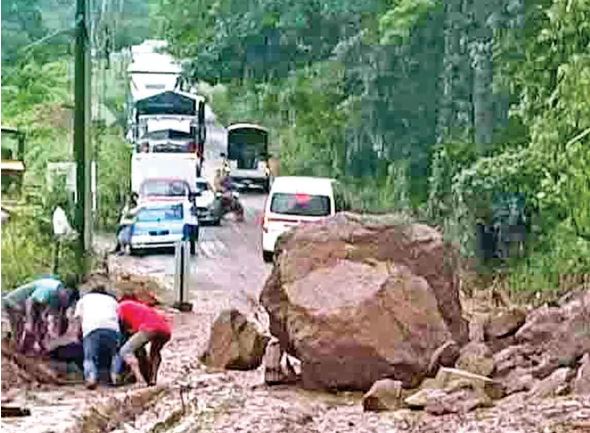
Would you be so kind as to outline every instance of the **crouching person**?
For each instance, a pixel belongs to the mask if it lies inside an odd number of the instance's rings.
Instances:
[[[118,311],[120,323],[126,333],[130,334],[129,338],[119,351],[119,356],[131,369],[138,383],[144,382],[149,386],[156,385],[157,376],[161,361],[161,350],[171,337],[171,328],[166,319],[154,309],[137,301],[125,300],[119,304]],[[147,366],[147,379],[142,374],[136,352],[150,343]]]
[[[118,363],[116,358],[121,335],[117,310],[118,306],[116,298],[108,293],[103,285],[97,285],[77,303],[74,317],[78,318],[81,326],[84,357],[83,366],[87,389],[95,389],[98,382],[98,371],[101,359],[110,366],[111,380],[116,383]]]
[[[48,330],[48,322],[49,316],[53,316],[55,323],[59,324],[58,335],[63,335],[67,329],[67,325],[66,310],[77,300],[77,291],[71,287],[75,286],[75,280],[72,276],[66,284],[69,288],[64,287],[64,284],[59,280],[53,277],[49,277],[33,281],[34,289],[25,302],[25,314],[26,320],[22,339],[20,347],[23,352],[27,353],[34,349],[35,344],[38,346],[40,353],[46,353],[45,341]]]

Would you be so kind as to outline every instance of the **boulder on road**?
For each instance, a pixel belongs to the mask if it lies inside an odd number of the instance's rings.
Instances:
[[[364,395],[362,401],[364,411],[380,411],[395,410],[404,406],[403,399],[402,382],[389,379],[383,379],[374,383],[370,390]]]
[[[200,360],[210,367],[227,369],[246,370],[256,369],[261,365],[265,350],[270,337],[263,332],[257,324],[249,320],[236,309],[222,311],[213,323],[208,347]]]
[[[439,232],[425,225],[372,223],[352,214],[340,214],[319,223],[300,226],[281,239],[278,258],[261,294],[261,301],[269,313],[271,333],[277,337],[285,350],[301,360],[303,386],[308,388],[368,390],[375,381],[385,378],[400,380],[407,387],[417,385],[427,372],[433,353],[451,338],[461,344],[467,337],[467,326],[461,315],[456,274],[446,261],[447,252]]]

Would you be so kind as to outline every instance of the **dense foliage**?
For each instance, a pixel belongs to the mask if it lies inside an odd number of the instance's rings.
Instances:
[[[54,243],[51,222],[52,213],[57,204],[63,205],[73,223],[73,199],[66,191],[64,179],[57,179],[48,183],[47,163],[72,161],[73,60],[71,53],[71,34],[59,32],[73,28],[75,2],[59,0],[28,0],[2,2],[2,126],[16,127],[27,134],[24,161],[27,169],[24,180],[22,204],[14,208],[14,213],[2,229],[2,288],[8,290],[28,279],[52,271]],[[97,211],[95,222],[97,228],[109,227],[115,223],[129,180],[129,164],[130,150],[124,141],[122,127],[110,120],[106,124],[93,121],[91,130],[92,138],[90,147],[98,164]],[[124,66],[111,62],[107,71],[96,73],[100,62],[95,57],[94,102],[101,102],[93,110],[93,120],[100,120],[104,111],[111,112],[110,119],[120,119],[125,93]],[[142,40],[149,35],[148,23],[136,19],[138,15],[147,16],[148,10],[145,2],[126,1],[123,10],[134,12],[126,16],[134,21],[123,32],[114,32],[115,44],[120,46]],[[115,20],[108,16],[113,10],[99,7],[99,2],[91,2],[91,15],[94,28],[90,44],[106,40],[100,37],[107,22],[113,30],[116,24],[125,25],[125,20]],[[66,242],[61,249],[60,270],[66,272],[75,270],[76,259],[72,242]],[[101,84],[108,81],[108,86]]]
[[[475,223],[490,223],[493,203],[499,195],[517,193],[525,197],[533,239],[524,258],[512,263],[511,281],[515,287],[540,288],[553,287],[564,273],[589,273],[590,181],[589,153],[590,0],[474,0],[374,0],[363,2],[328,0],[238,2],[230,0],[159,0],[159,27],[176,55],[191,61],[187,73],[195,80],[219,85],[210,90],[214,108],[225,122],[251,120],[271,127],[273,143],[288,173],[335,176],[347,185],[355,207],[370,210],[407,209],[445,227],[447,236],[461,245],[466,256],[474,253]]]

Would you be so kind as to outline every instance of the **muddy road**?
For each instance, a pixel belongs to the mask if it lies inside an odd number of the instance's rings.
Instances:
[[[246,313],[251,313],[271,267],[262,262],[258,221],[265,199],[262,193],[246,193],[242,197],[246,212],[246,222],[238,223],[228,219],[219,227],[202,227],[198,255],[191,259],[191,282],[189,297],[195,309],[190,313],[180,313],[169,308],[163,310],[173,324],[173,338],[163,351],[163,361],[157,387],[143,388],[101,386],[95,391],[87,391],[81,384],[30,389],[10,389],[2,395],[3,400],[9,397],[11,405],[20,405],[31,409],[31,416],[20,418],[2,418],[0,431],[9,433],[116,432],[120,433],[265,432],[310,433],[315,432],[505,432],[575,432],[588,431],[576,427],[573,421],[590,419],[590,398],[565,397],[540,401],[508,401],[488,410],[477,411],[464,415],[431,416],[407,410],[379,414],[362,412],[360,393],[333,394],[306,392],[295,386],[268,387],[264,383],[262,368],[251,372],[211,371],[199,363],[198,356],[206,347],[212,322],[221,309],[235,307]],[[140,257],[110,257],[109,264],[111,272],[122,272],[154,277],[160,280],[164,289],[161,296],[168,306],[173,300],[174,254],[158,252]],[[224,129],[211,120],[207,144],[206,176],[211,178],[219,163],[219,154],[224,148],[225,140]],[[96,236],[97,249],[112,248],[114,240],[112,233]]]
[[[255,304],[265,279],[271,268],[263,263],[260,248],[260,229],[258,222],[264,204],[265,194],[254,191],[243,194],[241,198],[245,209],[245,222],[238,223],[229,215],[219,227],[203,226],[200,235],[198,253],[191,258],[189,301],[193,303],[194,309],[192,313],[181,314],[171,309],[165,309],[174,326],[173,339],[164,350],[160,381],[164,387],[175,387],[180,379],[186,375],[187,369],[196,368],[198,355],[206,346],[210,325],[218,313],[224,308],[237,307],[244,311],[251,311]],[[9,397],[11,405],[21,405],[31,409],[31,416],[20,418],[2,418],[1,427],[2,432],[48,432],[75,431],[81,427],[78,417],[100,404],[113,398],[124,398],[131,391],[127,388],[111,389],[104,387],[95,392],[88,392],[80,385],[25,390],[13,389],[2,398]],[[138,256],[110,256],[109,261],[110,272],[122,272],[153,277],[166,289],[159,294],[164,303],[171,304],[174,300],[173,286],[175,265],[173,251],[159,251]],[[212,180],[215,170],[221,163],[219,155],[226,147],[226,132],[208,109],[208,133],[204,176]],[[101,252],[114,247],[114,234],[102,233],[95,236],[95,248]],[[101,428],[97,431],[107,431]]]

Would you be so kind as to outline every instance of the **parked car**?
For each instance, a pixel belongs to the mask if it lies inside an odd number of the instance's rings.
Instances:
[[[174,247],[175,243],[182,240],[189,241],[191,254],[196,254],[196,245],[199,235],[199,228],[198,219],[193,213],[190,202],[182,198],[175,201],[146,201],[139,205],[135,214],[131,230],[131,251],[155,248],[163,248]]]
[[[216,194],[211,185],[205,178],[197,178],[195,188],[195,190],[198,194],[196,198],[197,215],[200,222],[206,222],[215,225],[220,225],[221,219],[222,218],[220,196]]]
[[[276,242],[280,235],[302,223],[307,223],[317,221],[335,214],[336,208],[333,185],[335,180],[327,178],[283,176],[275,178],[265,205],[265,209],[262,226],[262,245],[263,261],[272,262],[274,258]]]

